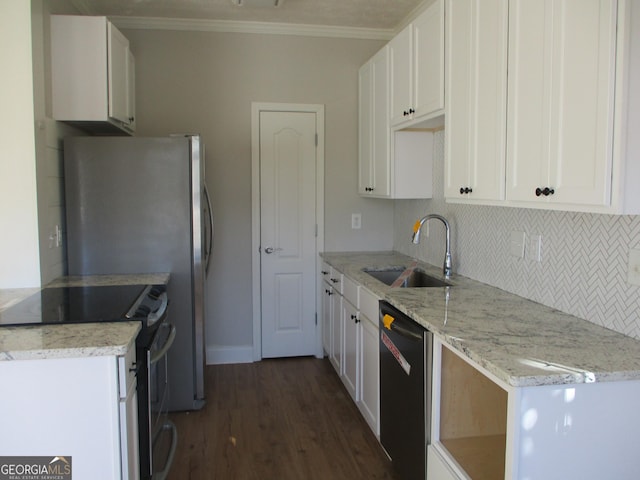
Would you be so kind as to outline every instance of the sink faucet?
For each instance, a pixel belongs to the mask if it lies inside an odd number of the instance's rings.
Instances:
[[[452,271],[452,260],[450,250],[450,229],[448,221],[443,216],[436,214],[428,214],[415,223],[412,238],[412,243],[418,245],[420,240],[421,227],[430,219],[438,219],[444,224],[446,232],[446,248],[443,269],[444,278],[450,278]]]

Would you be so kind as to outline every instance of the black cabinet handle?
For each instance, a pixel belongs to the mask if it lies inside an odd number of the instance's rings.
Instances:
[[[326,275],[330,272],[322,270],[321,273],[324,275]]]
[[[334,284],[339,282],[339,280],[334,278],[332,278],[330,279],[333,284],[334,282]]]
[[[460,190],[460,194],[468,194],[473,192],[472,188],[468,187],[461,187]]]
[[[411,114],[415,113],[415,110],[412,108],[409,109],[409,114]]]
[[[360,320],[356,315],[352,314],[350,316],[353,321],[354,319],[354,321],[356,324],[360,322]]]
[[[555,192],[553,188],[545,187],[542,189],[540,188],[536,188],[535,193],[535,195],[539,197],[539,196],[543,195],[546,196],[553,195]]]

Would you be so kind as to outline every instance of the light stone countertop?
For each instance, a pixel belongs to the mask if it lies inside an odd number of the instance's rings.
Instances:
[[[38,325],[0,328],[0,361],[65,358],[124,355],[134,344],[141,327],[140,322],[132,322]]]
[[[121,274],[99,275],[77,276],[69,276],[61,277],[47,284],[44,288],[65,287],[92,286],[106,286],[129,285],[166,285],[169,281],[170,273],[152,273],[150,274]]]
[[[322,258],[329,264],[382,299],[387,301],[433,333],[439,339],[508,384],[516,387],[613,381],[640,380],[640,341],[608,329],[488,285],[457,275],[451,277],[452,288],[391,288],[364,272],[362,268],[384,269],[388,267],[408,266],[415,259],[395,252],[345,252],[341,253],[322,253]],[[418,261],[418,267],[433,276],[443,278],[441,269]]]
[[[106,322],[102,323],[51,325],[30,325],[11,327],[0,327],[0,361],[53,358],[83,357],[125,354],[133,343],[141,327],[139,322]],[[170,277],[168,273],[151,274],[99,275],[62,277],[53,281],[42,288],[125,285],[166,285]],[[0,289],[0,312],[12,306],[31,295],[40,292],[40,288],[18,288],[16,289]]]

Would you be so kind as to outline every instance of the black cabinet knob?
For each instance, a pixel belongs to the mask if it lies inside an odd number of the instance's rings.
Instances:
[[[546,187],[542,188],[537,187],[535,191],[535,195],[539,197],[540,195],[546,196],[553,195],[555,192],[553,188]]]
[[[468,187],[461,187],[460,190],[460,194],[468,194],[473,192],[472,188]]]
[[[415,111],[413,108],[410,108],[408,112],[410,113],[408,114],[412,114],[416,112]]]
[[[374,189],[373,187],[365,187],[365,191],[367,192],[371,192],[375,190]]]

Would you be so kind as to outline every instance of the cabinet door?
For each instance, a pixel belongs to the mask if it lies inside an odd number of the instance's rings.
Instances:
[[[373,173],[372,169],[373,149],[373,137],[372,133],[373,125],[373,104],[374,100],[373,93],[373,58],[359,69],[359,164],[358,187],[358,193],[363,194],[369,194],[373,184]]]
[[[120,402],[121,442],[121,456],[122,480],[132,480],[140,478],[139,449],[138,414],[137,395],[134,384],[128,397]]]
[[[128,95],[129,83],[127,74],[129,63],[129,42],[124,36],[112,23],[108,22],[108,52],[107,56],[108,72],[108,96],[109,116],[126,124],[130,123],[128,113],[130,108]]]
[[[358,366],[360,348],[359,336],[360,326],[359,313],[354,306],[343,298],[343,307],[344,335],[343,368],[343,374],[342,378],[344,385],[354,401],[359,401],[360,397],[358,386],[359,382],[359,364]]]
[[[508,155],[507,195],[510,200],[601,205],[609,205],[612,155],[617,0],[549,1],[533,2],[514,0],[510,3]],[[553,195],[536,198],[535,189],[553,188]]]
[[[332,318],[331,316],[333,312],[332,298],[333,296],[331,287],[326,282],[322,281],[321,283],[322,293],[322,309],[321,313],[322,323],[322,329],[323,347],[328,357],[331,358],[333,352],[332,345]]]
[[[412,27],[410,24],[388,43],[390,60],[390,70],[391,74],[390,87],[391,96],[390,100],[391,112],[391,125],[396,125],[411,118],[409,112],[409,110],[414,108],[412,104],[413,81],[412,62]]]
[[[447,17],[447,76],[445,130],[445,196],[450,199],[477,200],[504,200],[506,124],[508,0],[448,0],[446,5]]]
[[[444,107],[444,9],[443,0],[437,0],[413,22],[414,87],[415,93],[413,102],[415,106],[415,117],[432,114],[441,111]]]
[[[135,101],[135,59],[131,51],[128,49],[128,59],[127,78],[128,84],[127,93],[128,107],[127,111],[128,119],[128,126],[130,130],[135,131],[136,110]]]
[[[359,169],[358,192],[363,195],[386,198],[391,195],[389,105],[389,49],[385,46],[364,65],[360,68],[359,75]]]
[[[372,113],[373,127],[373,173],[372,177],[373,183],[372,195],[378,197],[389,197],[391,193],[391,168],[390,145],[389,106],[389,50],[386,46],[372,58],[373,98],[373,109]]]
[[[361,380],[359,409],[372,430],[379,437],[379,425],[378,421],[379,415],[379,341],[378,337],[379,331],[378,326],[368,318],[361,311],[360,315],[361,325],[360,331],[361,339],[360,362],[360,376]]]
[[[343,369],[342,359],[343,357],[343,327],[344,329],[342,311],[342,296],[337,293],[334,287],[331,302],[331,317],[332,351],[329,358],[339,376],[342,375]]]

